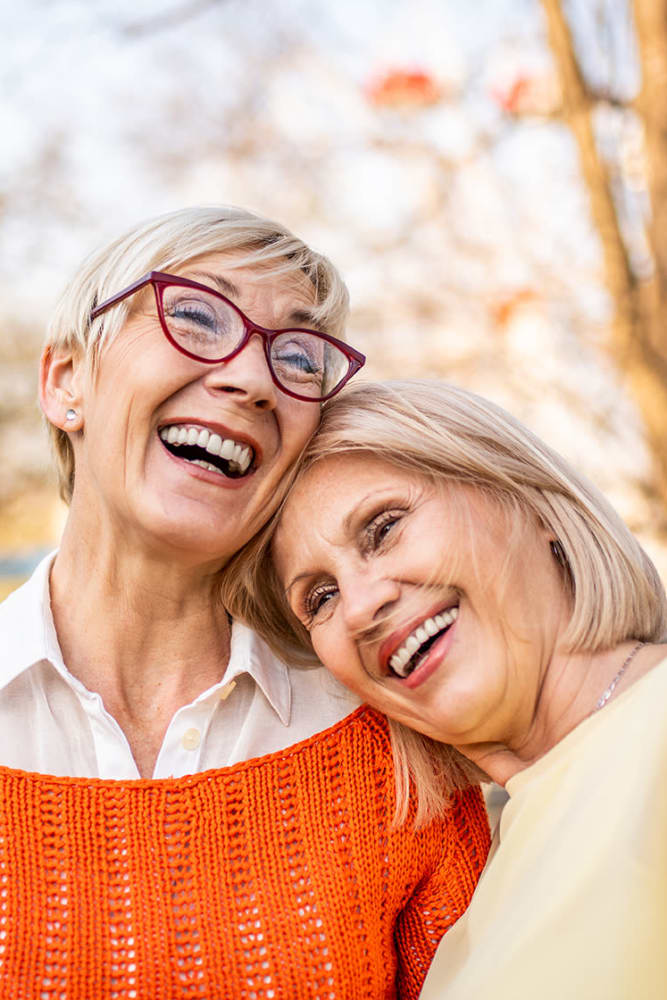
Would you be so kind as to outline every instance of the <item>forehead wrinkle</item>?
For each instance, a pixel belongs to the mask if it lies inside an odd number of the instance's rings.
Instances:
[[[204,284],[208,283],[212,285],[225,296],[232,299],[238,299],[241,294],[240,287],[226,277],[211,272],[199,270],[193,270],[187,275],[195,280],[201,280]],[[298,327],[305,327],[320,332],[326,332],[312,311],[302,306],[299,306],[290,311],[286,318],[286,326],[294,325]]]

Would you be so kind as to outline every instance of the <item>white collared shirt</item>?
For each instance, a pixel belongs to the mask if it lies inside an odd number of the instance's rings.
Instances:
[[[50,606],[49,573],[54,557],[53,553],[41,562],[29,580],[0,605],[0,765],[47,774],[114,779],[135,779],[140,777],[125,735],[113,717],[105,709],[100,695],[89,690],[66,669],[58,642]],[[155,765],[153,778],[175,777],[225,766],[276,751],[306,739],[334,724],[357,708],[360,702],[322,668],[289,670],[249,628],[235,622],[232,627],[230,660],[221,680],[173,715]]]

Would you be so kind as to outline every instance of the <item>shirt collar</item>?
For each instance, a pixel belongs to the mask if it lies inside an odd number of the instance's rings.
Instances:
[[[223,682],[227,684],[244,672],[251,675],[279,717],[284,726],[289,726],[291,713],[291,686],[288,667],[274,655],[268,646],[256,633],[246,626],[235,621],[232,626],[230,658]]]
[[[45,660],[51,663],[60,673],[77,686],[79,682],[67,671],[58,642],[51,610],[49,583],[50,570],[56,553],[52,552],[40,562],[27,582],[11,594],[0,606],[0,633],[6,641],[5,648],[0,654],[0,690],[6,686],[24,671]],[[223,679],[210,690],[201,694],[195,701],[201,701],[245,672],[249,674],[260,688],[284,726],[289,726],[291,713],[291,687],[288,668],[251,629],[238,622],[232,624],[230,659]]]
[[[0,689],[6,686],[25,670],[46,659],[59,668],[62,664],[62,656],[57,640],[50,607],[49,574],[56,553],[52,552],[40,562],[27,582],[7,597],[0,605],[0,629],[4,642],[4,648],[0,656]]]

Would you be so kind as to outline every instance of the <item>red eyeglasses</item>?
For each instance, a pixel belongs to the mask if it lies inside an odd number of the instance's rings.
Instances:
[[[320,402],[334,396],[365,363],[365,356],[347,344],[327,334],[314,330],[295,328],[273,330],[264,328],[254,323],[232,302],[223,295],[207,286],[189,279],[157,271],[153,270],[91,311],[91,320],[149,284],[153,286],[158,315],[163,332],[171,344],[184,355],[206,364],[216,364],[230,360],[242,351],[254,334],[261,337],[270,374],[277,387],[289,396],[304,401]]]

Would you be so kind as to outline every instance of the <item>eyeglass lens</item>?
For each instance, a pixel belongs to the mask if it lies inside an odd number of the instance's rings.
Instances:
[[[201,290],[172,285],[164,288],[162,300],[164,318],[171,337],[178,345],[191,354],[206,360],[221,360],[234,353],[244,338],[245,330],[242,318],[225,300]],[[276,378],[283,387],[298,394],[316,399],[328,395],[347,374],[349,364],[347,356],[338,348],[314,333],[302,330],[288,330],[281,333],[272,340],[270,351],[271,365]]]

